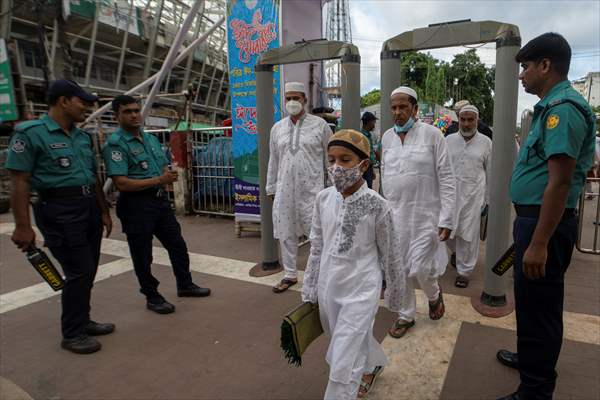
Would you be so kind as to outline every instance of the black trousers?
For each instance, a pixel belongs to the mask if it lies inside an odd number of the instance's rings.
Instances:
[[[122,192],[118,199],[116,210],[126,236],[136,275],[140,285],[140,292],[146,296],[149,301],[160,297],[158,290],[159,282],[152,274],[151,265],[153,260],[152,253],[152,245],[153,237],[156,237],[167,251],[172,265],[178,288],[182,289],[187,287],[193,282],[189,268],[189,258],[187,246],[181,234],[181,228],[176,219],[170,203],[165,195],[158,197],[152,192]]]
[[[90,319],[90,305],[91,291],[98,266],[103,229],[101,219],[101,213],[95,196],[78,197],[46,200],[42,199],[34,205],[34,213],[36,224],[44,236],[45,244],[61,266],[65,277],[65,285],[62,291],[62,306],[61,327],[63,338],[72,338],[85,334],[85,328]]]
[[[372,165],[370,165],[363,175],[363,179],[367,182],[368,188],[372,189],[373,185],[374,175],[374,169]]]
[[[557,375],[555,369],[562,345],[563,329],[564,276],[570,262],[577,235],[578,222],[576,217],[567,218],[560,222],[548,245],[548,256],[545,268],[545,277],[534,280],[527,278],[523,273],[522,262],[523,256],[531,241],[537,222],[537,218],[517,217],[514,223],[513,235],[515,243],[514,288],[517,325],[517,347],[521,382],[519,392],[524,400],[535,399],[552,399]]]

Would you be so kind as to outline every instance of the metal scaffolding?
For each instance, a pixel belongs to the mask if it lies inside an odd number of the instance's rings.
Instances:
[[[192,8],[195,0],[80,0],[67,2],[44,0],[0,0],[2,14],[2,33],[8,39],[17,91],[21,88],[24,93],[16,93],[21,113],[43,110],[46,80],[61,77],[74,79],[88,90],[98,93],[102,97],[111,97],[137,85],[160,70],[180,27]],[[229,116],[229,89],[228,84],[226,31],[224,26],[219,26],[186,60],[171,68],[161,85],[159,92],[180,92],[192,87],[194,94],[192,105],[195,120],[215,124]],[[184,38],[182,46],[186,47],[213,27],[226,13],[226,0],[206,0],[204,9],[198,12]],[[171,110],[180,106],[182,99],[160,98],[151,115],[172,115]]]
[[[348,43],[352,43],[351,21],[350,17],[349,0],[330,0],[327,5],[326,24],[326,39],[332,41],[338,41]],[[325,86],[322,90],[326,93],[330,106],[337,106],[337,103],[341,97],[341,88],[342,84],[340,80],[342,75],[340,59],[329,60],[324,63],[325,77]]]

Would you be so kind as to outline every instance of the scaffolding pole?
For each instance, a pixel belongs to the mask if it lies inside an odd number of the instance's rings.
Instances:
[[[183,61],[197,46],[203,42],[222,24],[223,24],[226,18],[222,17],[206,32],[200,37],[193,42],[180,53],[173,64],[175,65]],[[155,81],[158,76],[158,73],[124,93],[128,95],[133,94],[148,87]],[[105,113],[110,107],[110,102],[101,107],[86,119],[85,123],[87,123],[94,118]]]
[[[115,85],[115,89],[119,91],[120,84],[124,63],[125,54],[127,46],[129,33],[129,27],[134,7],[134,2],[135,1],[131,0],[131,2],[128,14],[127,22],[127,26],[125,30],[122,44],[119,62],[118,67],[116,80]]]
[[[84,86],[88,86],[90,82],[91,71],[92,69],[92,65],[95,49],[96,39],[98,26],[99,8],[97,5],[96,9],[93,24],[92,31],[92,35],[90,44],[88,57],[86,67]]]
[[[156,44],[156,40],[158,35],[158,30],[164,6],[164,0],[160,0],[160,5],[153,26],[152,36],[150,38],[150,42],[147,51],[147,59],[146,64],[144,70],[144,74],[143,76],[145,80],[150,76],[152,68],[153,61]]]
[[[164,61],[156,79],[153,85],[147,100],[142,111],[142,121],[144,121],[152,107],[155,95],[159,92],[160,88],[165,77],[170,71],[176,60],[178,51],[180,49],[192,23],[198,14],[198,12],[204,4],[204,0],[196,0],[193,4],[187,16],[177,33],[172,45]]]

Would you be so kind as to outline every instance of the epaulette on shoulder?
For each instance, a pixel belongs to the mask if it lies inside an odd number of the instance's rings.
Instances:
[[[23,122],[19,124],[15,127],[15,131],[18,132],[25,133],[31,128],[43,125],[43,121],[39,120],[32,120]]]
[[[587,119],[591,116],[589,112],[585,107],[574,100],[569,98],[560,98],[562,99],[557,99],[552,101],[548,103],[546,109],[549,109],[562,104],[568,103],[572,105]]]

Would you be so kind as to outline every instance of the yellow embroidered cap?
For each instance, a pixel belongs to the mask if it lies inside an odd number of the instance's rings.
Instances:
[[[370,152],[370,146],[369,141],[366,136],[356,130],[348,129],[342,129],[330,137],[328,147],[336,145],[342,146],[348,148],[358,154],[362,158],[369,158]]]

